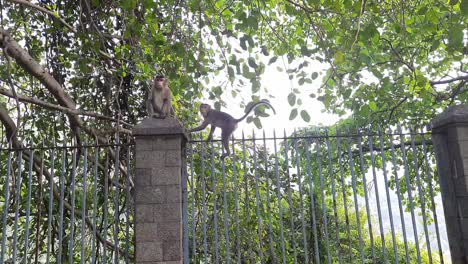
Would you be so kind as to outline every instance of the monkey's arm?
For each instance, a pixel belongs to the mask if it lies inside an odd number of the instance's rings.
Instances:
[[[190,130],[189,133],[190,133],[203,130],[204,129],[208,126],[209,122],[204,121],[201,125]]]

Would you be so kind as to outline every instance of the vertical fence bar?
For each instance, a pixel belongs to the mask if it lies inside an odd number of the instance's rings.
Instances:
[[[406,155],[405,141],[403,133],[400,125],[398,125],[398,132],[400,136],[400,146],[402,154],[402,159],[404,166],[404,168],[406,184],[410,206],[412,220],[413,232],[416,246],[417,256],[417,262],[421,264],[421,258],[420,251],[418,234],[417,230],[416,219],[414,210],[414,206],[412,194],[411,187],[409,172],[409,167]]]
[[[428,159],[426,143],[425,137],[424,133],[421,133],[422,142],[424,159],[425,162],[426,174],[427,175],[426,180],[428,183],[429,187],[429,191],[431,199],[431,209],[433,213],[434,223],[438,248],[439,258],[440,263],[444,263],[443,253],[441,243],[439,227],[438,219],[436,211],[436,208],[434,198],[435,196],[432,184],[432,179],[430,169],[430,165]]]
[[[316,147],[316,154],[318,170],[319,182],[321,197],[321,206],[323,214],[324,230],[324,235],[326,244],[326,248],[327,260],[329,264],[331,263],[330,251],[330,247],[328,231],[328,227],[327,210],[325,202],[326,197],[324,187],[322,164],[322,157],[319,139],[318,140],[318,137],[315,139]],[[318,136],[319,135],[317,133],[316,136]]]
[[[0,263],[4,263],[5,256],[6,252],[6,238],[7,234],[6,230],[7,226],[8,214],[10,195],[10,176],[12,176],[11,169],[12,171],[12,150],[8,149],[7,169],[6,180],[4,188],[5,202],[4,209],[3,207],[2,224],[2,229],[3,231],[1,237],[1,246],[0,259]],[[10,143],[9,148],[11,148],[11,144]]]
[[[126,204],[126,220],[125,231],[126,235],[125,242],[125,263],[130,263],[130,258],[129,254],[130,246],[130,215],[131,201],[130,184],[132,176],[131,171],[131,165],[130,167],[131,159],[130,160],[131,153],[129,144],[130,142],[130,138],[131,137],[127,136],[127,152],[126,163],[127,167],[126,168],[126,185],[125,183],[126,189],[126,200],[125,198]]]
[[[66,164],[67,160],[66,157],[66,153],[67,149],[65,148],[64,148],[62,153],[61,166],[62,171],[61,172],[59,180],[60,190],[59,212],[59,228],[58,253],[56,259],[57,259],[57,263],[61,263],[62,261],[62,250],[63,236],[64,214],[64,204],[65,182]]]
[[[372,171],[374,184],[374,188],[376,199],[377,208],[380,231],[380,234],[382,246],[384,261],[385,263],[389,263],[388,262],[385,243],[385,236],[383,228],[382,214],[381,212],[380,201],[378,185],[376,173],[376,168],[373,146],[373,137],[370,130],[368,130],[369,137],[368,138],[369,149],[372,167]]]
[[[189,216],[188,207],[188,196],[189,192],[188,187],[189,179],[187,165],[188,165],[187,160],[187,150],[186,143],[181,143],[185,146],[181,150],[181,156],[183,157],[181,160],[181,167],[180,182],[182,207],[182,230],[183,228],[182,235],[182,256],[181,256],[183,264],[189,264],[189,254],[190,256],[189,247],[190,242],[189,239],[189,223],[188,214]]]
[[[335,243],[338,257],[338,263],[342,264],[341,246],[339,232],[339,228],[337,206],[336,192],[335,179],[335,173],[333,173],[332,156],[330,144],[330,138],[328,134],[328,130],[325,131],[326,139],[326,144],[328,160],[328,165],[330,173],[331,181],[331,188],[333,204],[333,209],[335,221],[336,234],[335,239],[336,239]],[[338,152],[337,156],[341,155]],[[308,150],[306,149],[307,150],[307,154],[308,154]]]
[[[393,141],[393,133],[390,129],[390,144],[392,160],[393,173],[395,177],[396,189],[396,194],[397,194],[399,210],[402,228],[403,238],[405,248],[406,262],[406,263],[410,263],[410,259],[408,245],[404,215],[404,209],[403,209],[401,193],[400,188],[400,183],[397,170],[397,165],[396,160],[395,149]]]
[[[246,214],[247,222],[250,223],[250,204],[248,186],[248,179],[246,159],[246,154],[245,141],[244,132],[242,132],[242,153],[243,157],[242,157],[244,177],[244,183],[245,201],[244,199],[245,206],[245,210]],[[247,238],[247,251],[250,262],[253,262],[253,258],[251,241]],[[250,233],[247,229],[247,234],[245,234],[246,237]],[[244,227],[244,233],[246,232]]]
[[[44,155],[45,149],[41,150],[40,159],[40,165],[38,179],[38,186],[39,190],[38,197],[38,207],[36,219],[35,251],[34,254],[34,263],[38,263],[39,259],[40,234],[42,215],[42,207],[41,207],[43,199],[43,179],[44,159]],[[44,148],[45,144],[44,141],[42,141],[42,145]],[[1,260],[0,263],[2,263]]]
[[[367,218],[369,236],[370,242],[373,261],[376,262],[376,257],[373,232],[371,217],[369,202],[369,196],[367,190],[367,180],[365,168],[364,163],[363,144],[362,143],[362,134],[359,130],[358,133],[358,147],[359,151],[360,167],[361,175],[362,173],[363,186],[365,202]]]
[[[280,215],[280,233],[281,237],[280,238],[281,244],[281,248],[283,264],[287,263],[286,262],[285,241],[284,241],[283,220],[283,212],[281,200],[282,198],[281,191],[281,187],[279,173],[278,155],[277,150],[276,133],[274,129],[274,145],[275,165],[275,171],[277,190],[277,194],[278,204]]]
[[[72,176],[71,185],[71,205],[70,226],[69,255],[69,263],[74,263],[73,259],[74,238],[75,216],[75,190],[76,180],[77,158],[77,148],[73,148],[72,161],[72,173],[71,178]]]
[[[418,189],[419,198],[421,206],[422,215],[423,221],[423,227],[426,240],[426,246],[428,254],[429,259],[429,263],[432,264],[432,255],[429,236],[427,225],[426,211],[424,193],[423,195],[422,183],[420,177],[418,161],[418,155],[415,144],[414,133],[417,133],[410,130],[411,145],[413,156],[413,167],[415,171],[416,180],[416,184]]]
[[[254,184],[255,188],[256,204],[256,209],[258,229],[258,233],[259,243],[258,242],[259,251],[260,263],[263,263],[263,254],[262,233],[263,233],[262,228],[262,220],[261,211],[262,211],[260,194],[259,191],[259,180],[257,164],[257,159],[256,140],[254,132],[253,133],[252,142],[253,146],[252,153],[254,160]]]
[[[290,181],[289,159],[288,155],[289,149],[287,140],[286,136],[286,132],[285,129],[283,134],[284,146],[284,151],[286,167],[286,183],[287,199],[289,210],[289,215],[291,234],[291,241],[290,243],[292,247],[293,251],[294,264],[295,263],[297,263],[296,240],[295,242],[295,229],[293,216],[294,214],[294,209],[292,205],[293,201],[292,200],[291,186]]]
[[[120,139],[118,134],[116,134],[115,160],[114,161],[114,176],[113,183],[115,187],[114,200],[114,256],[114,263],[117,264],[119,259],[119,242],[118,237],[120,220],[119,219],[119,211],[120,187],[119,183],[120,173]]]
[[[51,246],[52,240],[51,231],[52,227],[53,211],[53,189],[54,185],[55,169],[55,150],[56,144],[54,139],[53,144],[54,148],[51,151],[51,163],[50,167],[51,173],[50,171],[49,186],[49,194],[48,215],[48,219],[47,240],[47,262],[48,264],[50,260]]]
[[[223,214],[224,220],[225,236],[226,256],[226,263],[229,264],[230,262],[230,247],[229,230],[228,211],[227,198],[227,194],[225,164],[225,159],[222,159],[221,163],[222,165],[223,188]],[[221,148],[223,149],[223,145]]]
[[[356,181],[356,174],[355,176],[353,157],[351,147],[351,139],[349,135],[349,130],[347,130],[347,147],[349,163],[349,167],[351,175],[351,181],[353,193],[354,201],[355,209],[354,207],[356,219],[358,232],[359,244],[359,248],[361,260],[361,263],[364,263],[363,241],[362,235],[361,224],[359,207],[357,194]]]
[[[215,168],[214,157],[214,153],[215,151],[213,142],[211,139],[211,175],[212,179],[213,197],[213,212],[214,234],[214,243],[215,257],[214,261],[215,263],[219,263],[219,256],[218,237],[217,206],[217,194],[216,187],[217,189],[216,182],[217,184],[216,177]]]
[[[238,189],[238,185],[237,168],[235,145],[234,138],[232,137],[232,159],[233,169],[232,167],[233,174],[234,188],[235,210],[235,216],[236,244],[236,254],[237,264],[241,264],[241,251],[240,236],[239,215]]]
[[[93,212],[92,219],[93,225],[92,236],[91,241],[92,239],[91,254],[91,263],[95,263],[96,259],[96,238],[97,228],[96,230],[97,222],[97,210],[98,206],[97,193],[98,192],[97,185],[98,170],[99,158],[100,147],[96,146],[95,150],[93,172]],[[98,143],[97,138],[96,138],[94,142]]]
[[[342,136],[338,130],[336,131],[337,141],[337,148],[338,162],[340,170],[340,176],[342,192],[343,200],[343,205],[345,216],[346,229],[347,233],[347,238],[349,242],[349,246],[348,251],[350,260],[353,259],[353,258],[350,233],[350,223],[348,213],[348,205],[346,191],[346,187],[344,175],[344,167],[342,159],[341,142],[341,138]]]
[[[194,186],[195,182],[194,177],[194,167],[193,148],[193,144],[190,144],[190,150],[189,148],[190,158],[190,183],[191,202],[192,210],[191,214],[192,218],[192,224],[191,222],[192,228],[191,230],[192,234],[192,257],[193,263],[197,263],[196,246],[197,248],[196,239],[196,229],[195,212],[196,208],[195,207],[195,198],[196,198]]]
[[[34,150],[32,147],[29,152],[29,169],[28,173],[27,194],[27,200],[26,213],[25,234],[25,244],[24,259],[23,263],[27,263],[28,258],[29,232],[30,214],[31,204],[32,174],[33,167],[34,161]]]
[[[23,152],[24,151],[20,150],[16,153],[18,153],[18,171],[16,183],[17,183],[15,197],[15,217],[14,221],[13,242],[13,259],[16,260],[17,258],[17,242],[18,236],[17,238],[18,227],[19,207],[21,199],[21,187],[22,179],[21,175],[22,169],[22,158]]]
[[[312,229],[314,240],[315,258],[315,262],[319,264],[320,262],[320,254],[318,236],[316,216],[315,203],[315,188],[312,176],[311,161],[310,152],[309,148],[311,147],[310,142],[310,137],[306,137],[305,147],[306,153],[307,168],[307,172],[309,187],[309,192],[311,208],[312,220]]]
[[[296,137],[294,140],[294,145],[295,159],[297,174],[297,180],[299,192],[300,208],[300,212],[301,228],[303,237],[304,251],[304,255],[305,263],[309,263],[309,259],[308,246],[307,238],[306,225],[304,217],[304,212],[303,191],[302,187],[301,170],[300,161],[298,149],[298,141]],[[296,136],[297,135],[296,131],[294,131],[294,135]]]
[[[103,240],[105,241],[107,240],[107,236],[108,230],[107,231],[108,223],[108,211],[109,207],[108,203],[109,197],[109,156],[108,151],[106,151],[105,154],[104,176],[104,196],[103,217],[103,223],[102,232]],[[107,246],[106,244],[102,244],[103,251],[102,256],[102,263],[107,263]],[[108,150],[110,150],[110,147],[108,147]]]
[[[83,187],[82,194],[82,202],[81,223],[81,252],[80,263],[84,263],[85,259],[85,230],[86,210],[87,185],[87,147],[83,147],[83,170],[82,189]],[[84,146],[86,146],[88,141],[84,140]]]
[[[202,191],[202,214],[203,238],[204,260],[206,262],[208,262],[208,250],[207,231],[207,226],[206,201],[206,191],[205,172],[205,168],[204,161],[205,157],[204,152],[204,146],[203,139],[201,136],[201,158],[200,156],[201,164],[201,169]]]
[[[380,151],[381,153],[382,167],[384,179],[384,184],[386,192],[386,196],[388,209],[388,213],[390,222],[391,231],[393,246],[395,257],[395,263],[398,264],[399,262],[397,246],[394,227],[392,209],[392,205],[390,199],[390,194],[389,190],[387,172],[386,167],[386,163],[384,149],[384,142],[381,129],[380,127],[379,132]]]
[[[270,178],[268,169],[269,165],[268,164],[267,147],[266,142],[265,132],[263,129],[263,153],[264,165],[266,181],[266,197],[267,201],[266,205],[267,207],[268,229],[268,236],[270,252],[271,261],[275,263],[277,262],[273,242],[272,236],[273,232],[271,221],[272,221],[271,217],[270,192],[271,188],[270,187]]]

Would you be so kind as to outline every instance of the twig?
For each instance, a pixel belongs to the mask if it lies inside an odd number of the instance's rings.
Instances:
[[[63,19],[62,18],[58,16],[58,14],[51,11],[47,9],[24,0],[6,0],[13,3],[20,4],[27,6],[42,12],[52,16],[57,19],[69,29],[74,33],[77,33],[76,29],[74,28]]]

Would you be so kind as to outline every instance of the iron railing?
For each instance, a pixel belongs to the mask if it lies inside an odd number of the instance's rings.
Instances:
[[[133,186],[132,172],[133,148],[132,143],[120,143],[117,139],[116,143],[104,145],[83,143],[81,147],[69,146],[59,146],[53,143],[49,147],[45,142],[40,146],[31,146],[19,149],[12,149],[7,146],[0,149],[0,190],[0,213],[1,217],[0,236],[0,263],[130,263],[134,257],[133,200],[131,194]]]
[[[220,160],[221,142],[206,142],[194,140],[188,146],[187,168],[188,182],[188,202],[185,223],[189,235],[185,237],[185,250],[189,263],[444,263],[449,259],[445,225],[430,135],[426,131],[404,132],[400,129],[396,131],[305,131],[295,132],[290,135],[257,138],[253,133],[251,137],[232,141],[231,148],[235,150],[228,159]]]

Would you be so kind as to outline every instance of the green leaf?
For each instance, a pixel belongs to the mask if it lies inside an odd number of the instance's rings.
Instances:
[[[275,56],[273,57],[269,60],[268,64],[271,65],[271,64],[276,62],[278,58],[279,57]]]
[[[310,122],[310,115],[305,110],[301,110],[301,113],[300,114],[302,118],[305,122]]]
[[[255,125],[258,129],[261,129],[262,127],[262,125],[260,120],[257,116],[257,118],[254,118],[253,121]]]
[[[463,27],[459,26],[454,26],[449,28],[448,39],[449,40],[448,47],[453,50],[458,50],[463,47]]]
[[[249,66],[255,69],[259,67],[258,66],[256,63],[254,58],[250,57],[249,56],[248,61]]]
[[[374,110],[374,112],[378,110],[378,107],[376,103],[372,101],[372,102],[369,103],[369,107],[373,112]]]
[[[293,93],[291,92],[288,96],[288,104],[289,102],[290,106],[294,106],[296,102],[296,97],[295,93]]]
[[[461,15],[462,13],[464,16],[468,16],[468,0],[462,0],[460,4]]]
[[[318,73],[317,72],[313,72],[311,76],[312,80],[313,80],[317,79],[318,75]]]
[[[295,107],[290,113],[289,120],[292,120],[296,118],[298,114],[298,111]]]
[[[341,51],[337,51],[335,54],[335,57],[334,58],[336,63],[339,64],[343,63],[344,62],[344,58],[345,58],[343,53]]]

